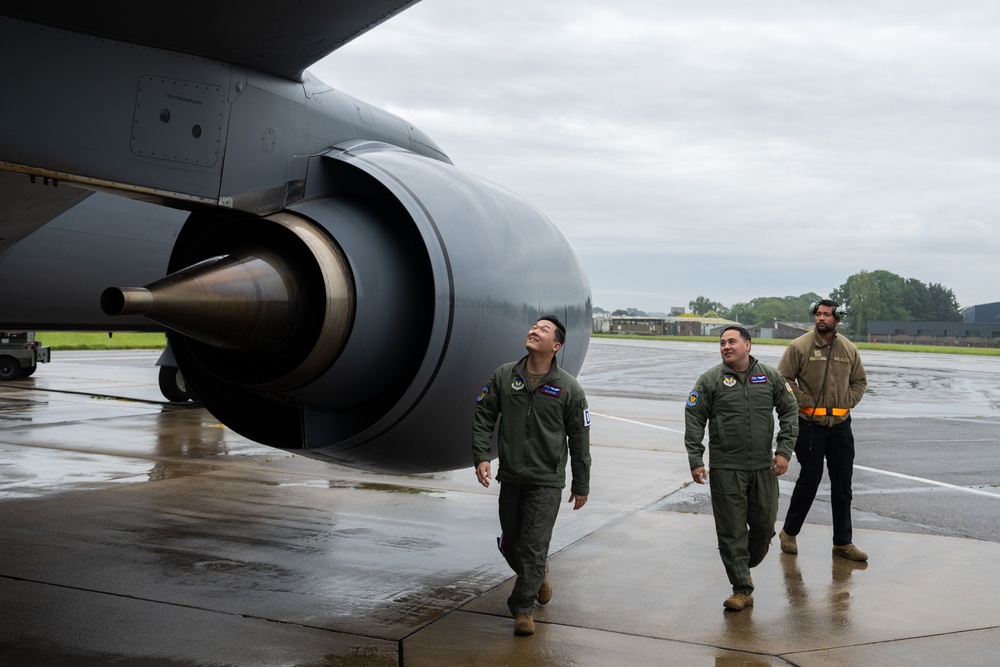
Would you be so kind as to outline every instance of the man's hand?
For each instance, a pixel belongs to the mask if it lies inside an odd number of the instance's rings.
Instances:
[[[588,496],[573,494],[572,492],[570,496],[568,502],[574,503],[574,510],[581,509],[586,503],[588,499]]]
[[[707,480],[707,472],[705,467],[703,466],[691,470],[692,477],[695,482],[701,484],[705,484]]]
[[[491,465],[490,461],[484,461],[477,465],[476,470],[477,479],[481,485],[488,488],[490,485],[490,481],[492,477],[491,472]]]
[[[772,472],[776,477],[784,474],[788,469],[789,461],[781,455],[776,455],[773,460],[771,467]]]

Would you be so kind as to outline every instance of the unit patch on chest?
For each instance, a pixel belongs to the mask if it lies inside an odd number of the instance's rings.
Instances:
[[[724,386],[729,387],[734,387],[737,383],[736,378],[732,375],[725,375],[723,378],[723,382]]]

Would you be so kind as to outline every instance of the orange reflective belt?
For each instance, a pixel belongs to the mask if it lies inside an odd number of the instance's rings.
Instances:
[[[829,415],[836,416],[843,416],[849,414],[849,409],[839,408],[800,408],[801,411],[809,415],[816,416],[825,416]]]

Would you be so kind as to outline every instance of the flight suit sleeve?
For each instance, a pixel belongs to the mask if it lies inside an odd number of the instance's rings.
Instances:
[[[704,461],[705,444],[703,443],[705,428],[711,413],[711,403],[712,397],[702,376],[698,381],[688,397],[685,409],[685,447],[688,453],[690,471],[705,466]]]
[[[589,487],[591,460],[590,449],[590,425],[591,421],[588,403],[582,388],[579,388],[567,407],[568,412],[564,416],[571,460],[571,468],[572,478],[570,490],[575,496],[589,496]]]
[[[776,438],[776,454],[783,456],[786,460],[791,461],[798,432],[798,404],[793,392],[792,386],[779,372],[773,385],[774,397],[774,406],[779,418],[779,431]]]
[[[805,391],[798,385],[797,380],[801,363],[801,358],[799,350],[793,345],[789,344],[786,348],[779,362],[777,369],[780,375],[788,382],[798,406],[805,407],[811,407],[808,402]]]
[[[501,403],[499,393],[497,389],[500,385],[498,373],[496,370],[481,391],[476,403],[473,426],[473,466],[478,466],[482,461],[491,461],[491,437],[499,415]]]

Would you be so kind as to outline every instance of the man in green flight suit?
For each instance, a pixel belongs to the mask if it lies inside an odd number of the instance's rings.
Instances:
[[[533,610],[535,602],[546,605],[552,596],[547,563],[549,545],[565,482],[565,466],[571,456],[572,480],[569,500],[575,510],[581,509],[588,501],[590,473],[590,414],[584,391],[574,377],[556,364],[556,353],[565,342],[565,327],[556,315],[546,315],[537,320],[526,335],[525,345],[528,355],[518,361],[505,364],[495,370],[477,400],[473,430],[473,454],[477,479],[485,487],[489,487],[491,476],[491,436],[499,417],[498,447],[499,467],[496,478],[500,482],[499,515],[502,534],[500,541],[501,551],[517,578],[507,605],[515,619],[514,633],[522,636],[534,634]]]
[[[685,443],[693,480],[702,485],[710,477],[711,498],[720,554],[734,592],[723,602],[726,610],[739,611],[753,604],[753,584],[749,569],[761,563],[768,551],[777,515],[779,492],[777,478],[787,471],[796,438],[798,406],[791,388],[776,369],[760,362],[750,354],[751,338],[746,328],[734,325],[726,328],[720,336],[721,363],[700,376],[688,398],[685,413]],[[709,452],[711,475],[707,473],[703,457],[705,450],[703,441],[706,422],[709,429]],[[780,420],[776,454],[772,449],[775,410]]]

